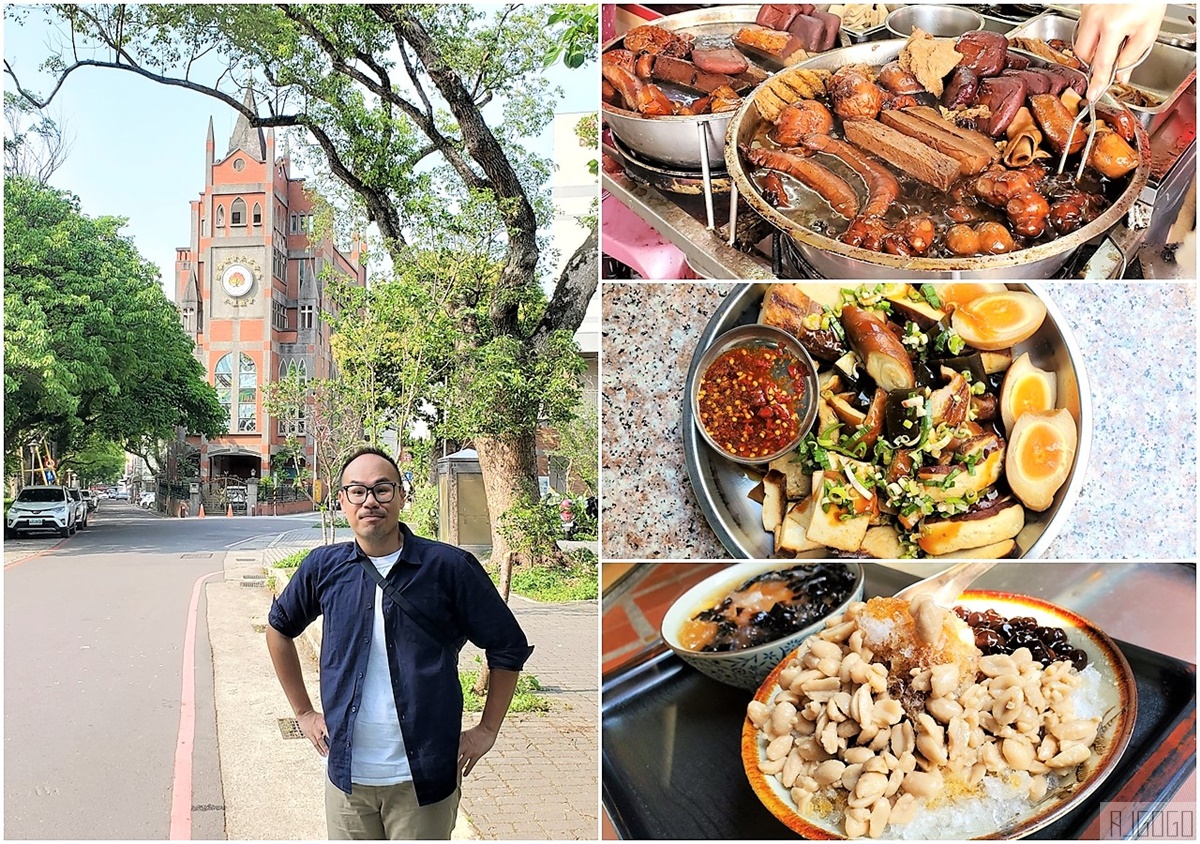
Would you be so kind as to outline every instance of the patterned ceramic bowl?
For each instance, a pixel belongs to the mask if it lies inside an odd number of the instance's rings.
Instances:
[[[1085,800],[1112,773],[1131,740],[1137,715],[1136,683],[1131,668],[1116,644],[1094,624],[1066,609],[1033,597],[978,590],[966,592],[952,603],[973,611],[992,609],[1007,617],[1029,616],[1039,624],[1063,628],[1072,645],[1085,651],[1099,678],[1085,707],[1101,716],[1100,730],[1090,757],[1073,770],[1057,777],[1057,785],[1037,801],[1011,801],[1007,804],[984,804],[985,788],[973,798],[943,802],[935,809],[920,808],[914,821],[905,827],[887,826],[881,838],[945,839],[996,838],[1023,838],[1062,817]],[[801,812],[777,777],[764,775],[759,768],[766,758],[766,741],[747,719],[742,728],[742,762],[753,790],[766,807],[792,831],[807,839],[835,839],[845,837],[840,811],[823,817]],[[780,692],[777,682],[782,663],[759,689],[754,699],[767,704]]]
[[[664,616],[661,634],[667,645],[684,661],[712,679],[744,689],[757,689],[776,666],[806,638],[824,628],[825,617],[783,638],[754,647],[737,651],[717,652],[703,652],[685,649],[680,643],[679,634],[684,623],[750,579],[765,572],[786,569],[805,564],[792,560],[775,560],[732,564],[722,571],[705,579],[678,598]],[[846,566],[855,577],[850,596],[829,615],[841,615],[848,604],[862,599],[864,580],[863,569],[859,563],[826,563]]]

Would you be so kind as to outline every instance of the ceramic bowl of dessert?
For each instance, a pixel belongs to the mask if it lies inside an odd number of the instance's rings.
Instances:
[[[953,603],[967,614],[982,616],[990,610],[1002,617],[1007,636],[1016,624],[1035,628],[1039,637],[1056,639],[1056,650],[1042,663],[1026,661],[1020,675],[1028,679],[1031,667],[1039,669],[1042,686],[1069,697],[1069,709],[1054,703],[1026,726],[1018,719],[1008,728],[993,721],[993,710],[978,714],[985,727],[996,731],[996,746],[1005,748],[992,759],[978,779],[928,762],[921,749],[911,751],[922,758],[916,770],[920,777],[935,769],[939,788],[928,796],[908,795],[910,785],[902,776],[900,786],[884,797],[890,806],[880,808],[879,829],[869,829],[871,837],[917,839],[1021,838],[1063,817],[1091,794],[1113,772],[1130,741],[1137,713],[1136,687],[1131,668],[1114,642],[1090,622],[1066,609],[1031,597],[987,591],[970,591]],[[742,731],[742,761],[753,791],[778,820],[803,838],[832,839],[869,834],[861,827],[848,829],[851,794],[840,777],[821,785],[813,798],[783,784],[784,772],[773,773],[771,757],[779,758],[780,747],[768,751],[773,725],[756,726],[748,716]],[[808,640],[786,657],[759,688],[751,707],[783,703],[780,676],[799,671],[815,640]],[[1051,738],[1041,756],[1023,760],[1000,734],[1023,742],[1035,731]],[[954,707],[931,707],[929,697],[920,697],[905,704],[923,709],[916,717],[952,718]],[[967,640],[987,643],[983,627],[960,617],[951,622]],[[850,762],[868,754],[850,737],[845,747],[813,759],[840,759],[848,752],[855,754]],[[1077,684],[1067,692],[1055,682],[1065,673],[1077,674]],[[897,678],[887,677],[888,692],[876,695],[875,708],[897,688]],[[960,686],[946,698],[965,701],[981,688],[965,691]],[[1085,739],[1065,730],[1067,722],[1087,725]],[[902,825],[891,822],[902,797],[906,803]],[[1080,761],[1057,756],[1077,744]],[[806,697],[792,692],[797,709],[805,707]],[[906,707],[897,728],[914,717]],[[953,725],[939,724],[950,743]],[[994,676],[990,663],[983,682]],[[876,751],[882,760],[888,748]],[[876,770],[864,762],[859,769]],[[1074,663],[1066,673],[1063,662]],[[818,771],[816,779],[829,780]]]
[[[852,562],[799,563],[795,561],[777,560],[733,564],[697,584],[676,600],[664,616],[660,633],[668,646],[685,662],[714,680],[744,689],[756,690],[786,655],[809,636],[824,628],[827,618],[841,615],[849,604],[862,599],[864,580],[862,565]]]

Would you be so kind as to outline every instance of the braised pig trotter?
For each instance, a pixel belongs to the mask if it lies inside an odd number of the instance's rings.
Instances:
[[[686,57],[691,51],[694,38],[690,35],[680,35],[657,25],[643,25],[630,30],[624,36],[624,47],[635,52],[643,52],[680,58]]]
[[[834,128],[833,116],[824,105],[814,100],[802,99],[782,110],[775,122],[775,127],[772,133],[777,143],[784,147],[798,147],[803,137],[810,134],[829,134]]]
[[[877,121],[869,120],[846,120],[843,124],[843,131],[846,139],[915,178],[945,192],[962,173],[959,161],[919,141]]]

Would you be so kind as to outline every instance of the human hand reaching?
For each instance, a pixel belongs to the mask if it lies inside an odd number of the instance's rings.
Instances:
[[[1091,71],[1087,93],[1088,101],[1093,102],[1099,97],[1114,68],[1130,65],[1137,61],[1154,43],[1166,11],[1166,4],[1148,3],[1114,4],[1086,3],[1081,5],[1081,14],[1074,44],[1075,55],[1090,65]],[[1128,83],[1131,69],[1118,74],[1117,81]]]

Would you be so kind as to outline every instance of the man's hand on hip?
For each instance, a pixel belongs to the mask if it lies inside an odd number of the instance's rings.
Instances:
[[[310,710],[296,717],[303,735],[310,740],[317,751],[323,757],[328,757],[328,731],[323,714],[314,710]]]
[[[480,724],[461,733],[458,757],[458,765],[463,777],[468,776],[475,765],[493,746],[498,732]]]

